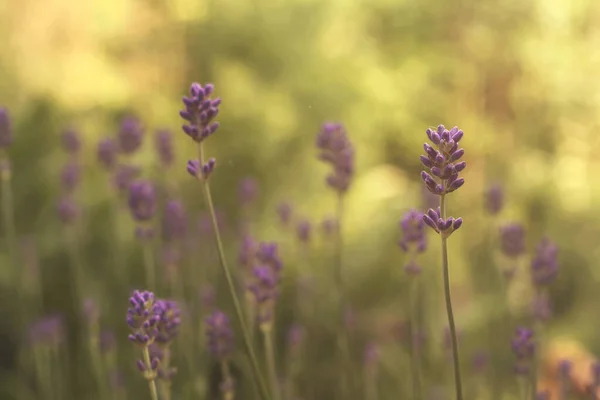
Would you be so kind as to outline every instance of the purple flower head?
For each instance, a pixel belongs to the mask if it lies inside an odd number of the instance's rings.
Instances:
[[[532,315],[537,321],[544,322],[548,321],[552,315],[552,310],[549,297],[547,291],[537,291],[532,301],[531,307]]]
[[[278,246],[276,242],[261,242],[258,246],[256,253],[256,259],[261,263],[272,268],[275,273],[278,275],[283,267],[283,263],[281,258],[279,254],[279,250]]]
[[[532,330],[526,328],[518,327],[512,340],[512,348],[517,360],[515,366],[515,373],[519,375],[528,375],[535,352],[535,345]]]
[[[426,239],[425,228],[425,224],[422,213],[416,210],[410,210],[405,214],[400,223],[400,227],[404,237],[400,240],[399,245],[404,252],[414,251],[418,253],[425,251],[427,242]]]
[[[281,222],[284,226],[287,226],[291,222],[293,211],[291,204],[286,202],[281,202],[277,207],[277,213]]]
[[[558,272],[558,258],[557,260],[558,248],[549,238],[543,238],[536,248],[535,255],[531,263],[531,271],[533,283],[536,286],[540,287],[549,285],[555,280]]]
[[[559,361],[558,366],[558,371],[561,378],[567,380],[565,379],[570,379],[573,367],[573,364],[571,360],[565,359],[563,359]]]
[[[152,183],[145,181],[139,181],[131,183],[129,190],[129,205],[132,215],[136,221],[143,222],[152,219],[156,211],[156,196],[155,189]]]
[[[181,321],[181,311],[177,303],[172,300],[159,300],[155,302],[153,311],[158,318],[158,321],[156,327],[157,333],[155,339],[155,343],[162,345],[165,345],[171,342],[178,334]]]
[[[100,316],[100,314],[97,303],[93,298],[87,298],[83,300],[82,309],[82,315],[88,325],[93,325],[98,323]]]
[[[123,119],[117,136],[118,146],[120,152],[124,154],[132,154],[141,147],[144,134],[142,123],[137,117],[130,116]]]
[[[318,134],[316,140],[316,146],[320,152],[318,157],[322,161],[331,165],[333,171],[327,176],[326,181],[328,185],[338,192],[343,193],[347,191],[354,175],[355,163],[355,151],[353,146],[349,139],[343,126],[338,123],[325,123]]]
[[[0,150],[8,147],[12,144],[13,140],[13,135],[12,126],[9,114],[6,108],[0,106]]]
[[[250,177],[246,177],[239,182],[238,187],[238,197],[239,201],[243,206],[247,206],[253,203],[257,199],[259,191],[258,188],[258,183],[255,179]]]
[[[294,324],[288,329],[287,336],[287,342],[288,352],[292,355],[297,356],[299,352],[301,346],[304,340],[305,335],[305,331],[302,325],[298,324]]]
[[[525,253],[526,248],[525,241],[525,229],[521,224],[512,223],[499,227],[500,237],[500,244],[502,253],[506,256],[513,259],[517,258]]]
[[[209,178],[216,166],[216,159],[210,158],[203,166],[198,159],[189,160],[187,164],[187,170],[189,174],[196,178],[205,180]]]
[[[125,193],[128,191],[131,184],[140,174],[141,170],[137,167],[130,165],[122,164],[118,166],[113,176],[115,186],[120,193]]]
[[[69,193],[73,192],[79,184],[81,180],[81,167],[78,162],[71,161],[63,166],[60,175],[61,185],[65,193]]]
[[[329,237],[333,235],[338,229],[338,220],[334,217],[326,217],[321,223],[321,227],[323,234],[327,237]]]
[[[494,184],[488,188],[485,193],[485,205],[487,210],[490,215],[496,215],[502,210],[504,203],[504,192],[503,187],[499,184]]]
[[[304,219],[300,221],[299,221],[296,227],[296,231],[297,237],[300,241],[304,243],[308,243],[310,241],[311,237],[312,226],[309,220],[305,219]]]
[[[108,137],[100,141],[97,146],[96,155],[99,162],[104,168],[108,170],[112,170],[116,166],[117,158],[117,145],[112,138]]]
[[[127,323],[134,333],[129,336],[129,340],[141,346],[147,346],[151,344],[158,333],[157,325],[160,320],[160,315],[156,313],[155,304],[155,298],[154,293],[146,291],[141,291],[135,290],[129,300],[130,306],[128,309],[126,319]]]
[[[198,83],[193,83],[190,88],[190,92],[189,96],[182,97],[185,109],[180,111],[180,115],[187,123],[182,126],[182,130],[195,141],[199,143],[216,132],[219,127],[219,123],[214,121],[219,111],[219,107],[221,103],[221,98],[212,99],[211,96],[214,90],[214,86],[210,83],[203,86]]]
[[[154,343],[149,346],[149,350],[150,356],[152,360],[157,360],[157,366],[156,370],[157,376],[160,380],[165,381],[171,381],[177,372],[176,368],[170,367],[166,369],[163,365],[165,354],[164,348],[156,343]]]
[[[247,234],[243,236],[240,246],[238,257],[238,262],[241,267],[246,271],[251,271],[254,266],[256,262],[256,255],[258,248],[258,244],[253,238],[253,237]]]
[[[63,196],[59,201],[57,207],[57,211],[59,218],[65,225],[69,225],[75,222],[79,216],[80,212],[79,208],[76,202],[71,198],[67,196]]]
[[[426,133],[433,146],[427,143],[423,144],[426,155],[421,155],[421,162],[428,171],[422,171],[421,177],[429,191],[436,195],[444,195],[452,192],[461,187],[465,183],[464,179],[459,177],[459,173],[466,168],[466,162],[460,160],[464,154],[464,149],[458,148],[458,144],[463,136],[463,131],[457,127],[447,130],[443,125],[439,125],[437,130],[427,129]]]
[[[57,314],[53,314],[41,318],[33,323],[29,328],[29,338],[32,345],[57,346],[61,344],[65,339],[65,323],[63,315]]]
[[[363,360],[364,365],[368,368],[372,368],[378,363],[380,356],[380,352],[378,347],[376,343],[372,342],[368,342],[365,347],[364,353]]]
[[[205,319],[207,340],[209,351],[213,357],[220,361],[226,360],[231,357],[234,347],[234,343],[233,332],[231,328],[229,319],[226,314],[218,310],[217,310]]]
[[[186,236],[188,225],[187,227],[188,219],[187,214],[182,202],[175,200],[171,200],[166,203],[163,213],[162,220],[162,230],[163,238],[167,241],[176,241]]]
[[[155,146],[156,152],[163,167],[168,167],[172,165],[174,160],[173,135],[171,131],[167,130],[160,130],[155,133]]]
[[[473,356],[472,361],[473,372],[481,372],[486,369],[486,368],[489,364],[490,356],[489,358],[489,353],[488,353],[484,351],[479,351]]]
[[[79,134],[75,129],[70,128],[65,130],[61,136],[61,144],[63,148],[68,154],[73,156],[78,155],[80,151],[82,146]]]
[[[452,217],[450,217],[445,220],[441,218],[441,211],[438,206],[437,210],[429,209],[427,213],[422,216],[424,223],[431,227],[434,231],[447,238],[455,231],[459,229],[462,225],[462,218],[455,219]]]
[[[114,332],[110,331],[103,331],[100,335],[99,345],[100,347],[101,352],[106,353],[108,353],[112,351],[116,348],[116,342],[117,344],[116,338]]]
[[[279,280],[274,270],[270,267],[266,265],[260,265],[253,268],[254,279],[248,288],[253,294],[257,303],[261,306],[264,305],[264,318],[271,318],[270,310],[268,306],[275,300],[278,295],[278,286]],[[259,320],[263,321],[259,315]]]

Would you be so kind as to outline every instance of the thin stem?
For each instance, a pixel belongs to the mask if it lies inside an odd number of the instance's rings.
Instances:
[[[0,152],[0,177],[2,189],[2,194],[1,198],[2,208],[3,228],[6,242],[6,249],[8,253],[11,270],[9,275],[12,279],[17,291],[20,291],[21,277],[17,263],[15,250],[16,248],[16,227],[14,217],[13,197],[11,181],[10,161],[5,153]]]
[[[411,280],[409,298],[409,309],[411,313],[409,326],[410,330],[410,353],[411,361],[410,365],[413,391],[413,400],[421,400],[420,373],[420,361],[417,338],[418,332],[417,316],[419,311],[417,302],[418,296],[418,284],[419,282],[417,277],[412,277]]]
[[[106,391],[107,380],[106,378],[99,346],[99,341],[98,324],[94,323],[90,328],[90,332],[89,349],[95,376],[97,381],[98,389],[98,393],[101,399],[108,399]]]
[[[338,193],[336,207],[336,212],[337,228],[335,238],[334,271],[334,281],[339,299],[340,321],[338,329],[338,342],[341,352],[341,376],[342,398],[346,398],[352,382],[351,369],[350,345],[345,323],[345,314],[347,306],[345,284],[343,274],[343,235],[342,230],[343,226],[342,222],[344,211],[344,200],[343,193]]]
[[[144,263],[146,275],[148,290],[156,290],[155,283],[156,285],[155,274],[155,267],[153,249],[151,242],[144,242],[143,245],[143,251]]]
[[[264,343],[265,355],[267,363],[270,382],[271,384],[271,389],[273,396],[273,400],[281,400],[278,381],[274,347],[273,344],[273,337],[270,325],[262,328]]]
[[[143,355],[144,363],[146,367],[146,372],[148,373],[147,377],[151,398],[151,400],[158,400],[158,394],[154,375],[156,374],[151,369],[151,364],[149,350],[146,345],[143,349]]]
[[[452,306],[450,288],[449,267],[447,245],[447,237],[440,233],[442,245],[442,258],[443,274],[445,298],[446,308],[451,337],[454,371],[456,398],[457,400],[461,400],[463,399],[459,357],[456,331]],[[446,217],[446,212],[445,195],[440,195],[440,201],[441,217],[444,221]]]
[[[161,395],[161,400],[171,400],[171,382],[168,376],[164,379],[159,379],[158,382],[159,388]],[[171,351],[168,347],[164,349],[164,354],[161,367],[168,374],[170,367],[171,355]]]
[[[236,292],[235,284],[233,278],[227,265],[213,202],[208,180],[204,179],[202,182],[202,186],[206,202],[211,218],[212,225],[214,233],[215,242],[218,252],[219,263],[225,276],[232,301],[234,306],[237,319],[241,327],[244,343],[252,365],[252,369],[260,392],[260,397],[264,400],[270,400],[270,395],[264,380],[260,371],[259,365],[252,344],[248,328],[245,319],[243,310],[240,301]],[[204,164],[203,144],[199,144],[199,148],[200,164]]]
[[[220,366],[221,367],[222,381],[224,384],[226,381],[225,390],[226,390],[223,394],[223,400],[231,400],[235,397],[235,393],[233,385],[232,377],[230,372],[229,365],[227,361],[221,361]]]
[[[84,278],[84,272],[79,250],[77,238],[76,226],[65,226],[65,239],[72,270],[74,290],[75,302],[81,306],[84,299],[84,287],[85,283]]]

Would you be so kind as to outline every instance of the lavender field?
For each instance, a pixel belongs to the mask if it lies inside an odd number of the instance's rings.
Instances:
[[[387,400],[598,400],[600,396],[600,187],[595,178],[600,172],[600,3],[589,0],[456,2],[365,0],[133,0],[24,2],[8,0],[0,5],[0,400]]]

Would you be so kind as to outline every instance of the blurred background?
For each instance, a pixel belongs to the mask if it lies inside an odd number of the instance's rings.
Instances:
[[[361,360],[363,343],[373,340],[388,350],[381,357],[380,398],[391,398],[408,389],[398,381],[408,367],[389,332],[407,316],[405,258],[398,246],[400,217],[410,208],[425,210],[419,159],[427,127],[457,125],[465,131],[466,186],[449,197],[449,213],[464,218],[464,226],[450,241],[451,280],[464,369],[470,371],[470,359],[482,350],[508,353],[516,321],[490,342],[489,328],[503,319],[498,297],[490,296],[489,270],[498,262],[497,225],[512,222],[524,225],[529,255],[544,235],[558,245],[560,274],[550,291],[554,313],[545,330],[550,357],[581,357],[586,363],[578,371],[589,382],[589,363],[600,350],[596,319],[599,283],[600,186],[594,182],[600,167],[600,5],[592,0],[519,1],[359,0],[115,0],[76,2],[62,0],[0,2],[0,104],[8,108],[13,124],[14,142],[6,152],[11,164],[19,265],[25,276],[40,274],[39,305],[25,317],[16,304],[5,233],[0,256],[2,287],[0,342],[4,398],[37,398],[34,380],[21,353],[27,342],[23,329],[42,315],[62,313],[71,332],[79,332],[81,306],[71,295],[69,256],[56,206],[62,195],[60,171],[69,159],[60,142],[66,128],[77,131],[83,145],[78,159],[83,180],[75,198],[82,211],[78,243],[89,280],[89,295],[98,298],[102,325],[115,331],[124,348],[119,353],[129,397],[146,395],[143,379],[135,374],[134,347],[126,343],[127,327],[124,321],[130,290],[143,287],[142,257],[125,201],[117,212],[116,229],[110,221],[115,195],[110,174],[97,160],[97,145],[104,137],[116,135],[124,116],[135,115],[144,122],[144,146],[126,161],[141,168],[140,176],[160,182],[167,195],[183,199],[199,239],[192,252],[200,257],[204,277],[219,275],[200,190],[184,169],[187,160],[196,156],[195,146],[181,130],[181,99],[193,81],[215,83],[215,94],[223,99],[219,115],[220,131],[206,143],[206,152],[219,163],[211,182],[216,206],[222,215],[230,265],[237,265],[240,223],[249,221],[254,238],[279,242],[288,270],[322,279],[314,295],[326,300],[332,249],[320,225],[334,214],[335,194],[323,183],[328,169],[316,159],[315,137],[324,121],[342,121],[356,150],[356,175],[347,197],[344,222],[344,272],[358,323],[355,357]],[[431,362],[424,364],[427,390],[439,393],[452,388],[450,363],[439,365],[445,327],[438,242],[432,234],[427,253],[421,258],[423,303],[428,304],[427,331]],[[331,343],[318,340],[323,315],[312,322],[312,364],[300,379],[315,384],[308,400],[329,396],[331,365],[322,353],[331,353]],[[69,394],[62,398],[85,399],[94,384],[86,367],[78,367],[78,333],[69,333],[64,375]],[[311,222],[315,235],[303,243],[280,224],[276,209],[281,202],[291,203],[297,221]],[[159,128],[173,131],[175,162],[164,167],[156,154],[154,134]],[[505,208],[493,217],[485,209],[485,192],[494,182],[504,186]],[[242,207],[238,186],[246,177],[255,180],[258,195],[249,207]],[[509,289],[513,317],[520,321],[529,294]],[[492,366],[492,376],[511,382],[510,354]],[[284,347],[285,324],[293,323],[291,300],[282,297],[280,341]],[[116,234],[126,278],[116,278],[111,243]],[[203,285],[187,276],[190,291]]]

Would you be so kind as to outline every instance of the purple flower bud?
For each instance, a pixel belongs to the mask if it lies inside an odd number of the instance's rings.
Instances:
[[[458,160],[464,155],[465,151],[465,150],[461,148],[452,153],[450,158],[450,162],[454,162]]]
[[[78,217],[80,212],[77,204],[70,197],[64,196],[66,197],[61,198],[58,204],[57,209],[58,215],[60,219],[64,224],[69,225],[73,223]]]
[[[3,107],[0,107],[0,150],[8,147],[12,144],[13,140],[13,135],[12,126],[9,114],[7,109]]]
[[[455,220],[454,221],[452,226],[453,230],[457,230],[461,227],[463,222],[462,217],[461,219],[460,217]]]
[[[422,164],[427,168],[432,168],[434,164],[433,163],[429,158],[423,155],[421,155],[420,158]]]
[[[450,185],[445,192],[450,193],[456,190],[462,186],[464,185],[465,181],[463,178],[458,178],[450,184]]]
[[[137,167],[130,165],[121,164],[117,168],[114,174],[113,180],[115,186],[119,192],[124,193],[128,190],[133,180],[137,178],[140,174],[141,170]]]
[[[256,199],[258,195],[258,183],[254,178],[248,177],[241,180],[238,186],[238,195],[239,201],[243,206],[247,206],[253,203]]]
[[[214,170],[216,165],[216,159],[214,158],[210,158],[202,167],[202,175],[203,179],[208,179]]]
[[[106,138],[98,143],[96,155],[98,160],[103,167],[108,170],[112,169],[116,165],[117,157],[117,148],[116,144],[112,138]]]
[[[173,139],[173,135],[171,131],[165,130],[158,130],[155,135],[155,145],[156,151],[163,166],[168,167],[172,165],[174,160]]]
[[[525,231],[522,225],[518,224],[508,224],[500,227],[500,244],[502,253],[509,258],[517,258],[525,253]]]
[[[292,214],[293,212],[292,207],[289,203],[285,202],[281,203],[277,206],[277,211],[280,220],[283,225],[288,225],[290,222],[292,218]]]
[[[197,158],[193,160],[189,160],[187,164],[187,170],[189,174],[195,177],[198,177],[200,173],[201,169],[200,162]]]
[[[175,200],[171,200],[166,203],[163,215],[162,231],[163,237],[166,241],[176,241],[186,236],[188,217],[182,202]]]
[[[326,181],[329,186],[340,193],[343,193],[347,191],[354,175],[355,153],[354,148],[348,137],[344,127],[338,123],[325,123],[322,127],[316,138],[316,146],[320,152],[318,158],[328,164],[332,167],[332,172],[327,176]]]
[[[125,154],[132,154],[140,148],[142,143],[144,132],[141,122],[137,117],[130,116],[123,119],[117,136],[119,150]]]
[[[425,250],[426,246],[425,223],[423,218],[423,214],[416,210],[410,210],[405,214],[400,223],[400,227],[403,233],[403,237],[399,244],[406,251],[414,250],[419,253]]]
[[[209,350],[212,356],[221,361],[226,360],[232,355],[234,345],[233,332],[230,326],[229,318],[222,312],[217,310],[212,313],[205,321],[206,325],[206,332]]]
[[[516,330],[515,336],[512,341],[512,349],[517,359],[517,362],[515,366],[515,372],[520,375],[528,374],[530,370],[530,366],[535,353],[535,345],[533,337],[533,331],[521,327]]]
[[[72,155],[76,155],[80,152],[81,148],[81,141],[78,132],[73,129],[68,129],[63,132],[61,139],[61,143],[63,148],[68,154]]]
[[[218,122],[213,121],[219,111],[219,107],[221,103],[221,99],[211,99],[210,96],[213,92],[214,88],[212,84],[208,84],[203,87],[197,83],[193,83],[190,87],[190,96],[183,99],[185,110],[180,111],[180,116],[191,124],[182,126],[183,131],[196,142],[201,142],[209,136],[215,133],[219,126]]]
[[[152,219],[156,211],[156,195],[154,187],[152,183],[145,181],[139,181],[131,183],[129,191],[129,205],[132,215],[136,221],[143,222]]]
[[[297,236],[300,241],[304,243],[308,243],[310,241],[312,228],[311,222],[305,219],[298,222],[297,227]]]
[[[142,360],[138,359],[137,361],[136,359],[136,365],[139,371],[141,372],[145,372],[146,370],[146,366]]]
[[[557,260],[558,247],[547,238],[543,238],[536,248],[535,255],[531,263],[531,271],[533,284],[539,287],[546,286],[553,282],[556,278],[558,271],[558,258]]]
[[[80,165],[76,162],[70,162],[63,166],[60,174],[61,178],[61,183],[63,190],[67,193],[73,192],[81,181],[81,169]]]

